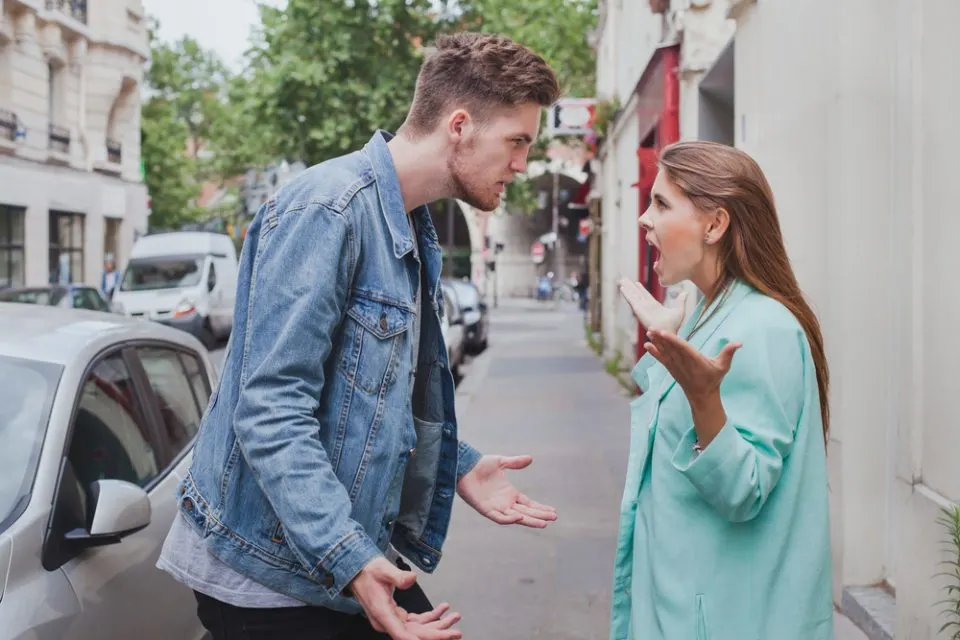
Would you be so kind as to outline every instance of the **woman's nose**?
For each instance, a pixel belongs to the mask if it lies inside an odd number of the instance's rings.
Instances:
[[[648,212],[644,212],[638,219],[638,224],[643,228],[648,231],[652,229],[652,223],[649,216]]]

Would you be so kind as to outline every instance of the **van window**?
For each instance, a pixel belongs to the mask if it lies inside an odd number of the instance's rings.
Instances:
[[[157,257],[133,259],[126,269],[120,291],[128,291],[169,289],[195,286],[201,282],[205,257],[201,256],[178,256],[176,257]]]

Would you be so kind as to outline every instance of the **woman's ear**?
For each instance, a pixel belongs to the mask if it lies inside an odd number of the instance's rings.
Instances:
[[[723,237],[729,228],[730,218],[728,211],[724,208],[718,208],[711,216],[706,228],[704,241],[709,245],[717,244]]]

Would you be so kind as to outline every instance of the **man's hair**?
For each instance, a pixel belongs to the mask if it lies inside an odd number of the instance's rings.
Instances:
[[[435,49],[427,58],[418,75],[413,103],[404,126],[414,135],[422,135],[433,131],[441,118],[454,108],[463,107],[468,109],[473,118],[482,121],[498,108],[510,108],[529,103],[536,103],[544,107],[554,104],[561,92],[555,73],[542,57],[504,36],[464,32],[438,37]]]

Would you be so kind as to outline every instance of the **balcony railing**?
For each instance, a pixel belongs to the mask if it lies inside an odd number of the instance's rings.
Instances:
[[[0,109],[0,139],[15,141],[18,127],[18,119],[16,114],[10,110]]]
[[[87,24],[87,0],[46,0],[46,6],[47,10],[55,10],[70,16],[82,23]]]
[[[121,164],[122,160],[122,144],[118,141],[111,139],[107,139],[106,144],[107,158],[109,163],[116,164]]]
[[[70,150],[71,136],[68,128],[52,124],[49,127],[49,149],[61,153],[68,154]]]

